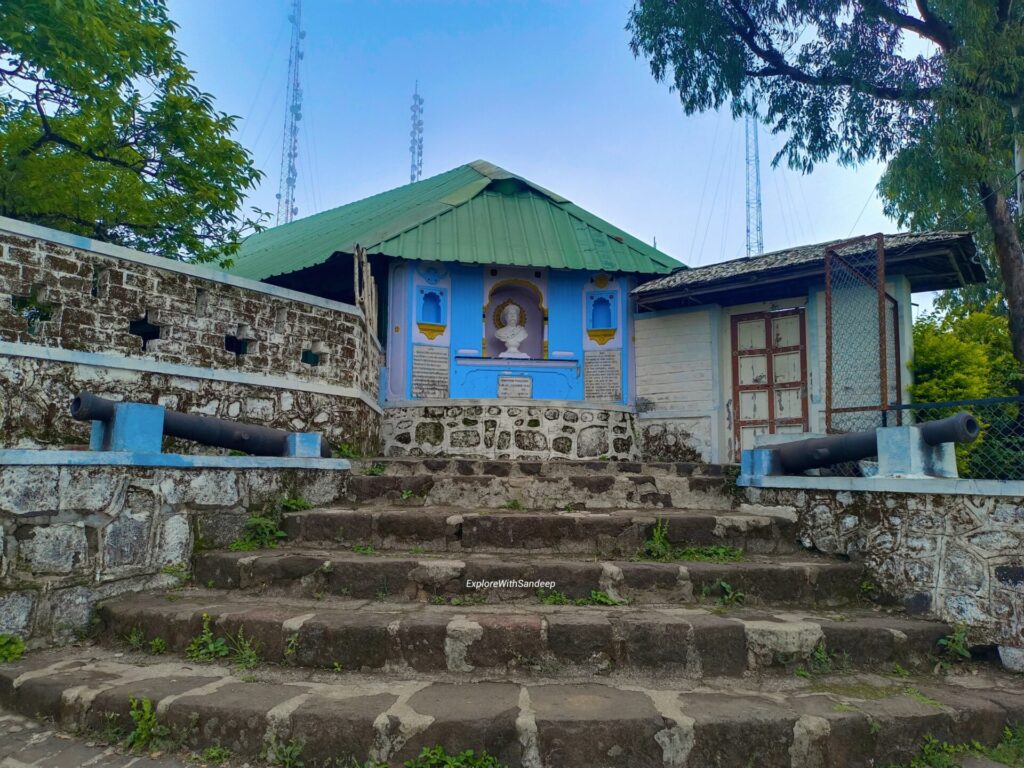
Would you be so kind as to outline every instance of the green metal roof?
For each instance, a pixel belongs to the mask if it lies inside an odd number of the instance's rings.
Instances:
[[[249,236],[243,244],[230,271],[249,278],[263,279],[321,264],[337,252],[351,253],[358,243],[370,253],[404,259],[659,274],[666,274],[683,265],[674,259],[554,193],[485,161],[475,161],[442,174]]]

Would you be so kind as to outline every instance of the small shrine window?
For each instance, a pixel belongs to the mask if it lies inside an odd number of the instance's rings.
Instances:
[[[617,292],[613,291],[595,291],[587,293],[586,299],[587,323],[587,333],[592,340],[602,345],[615,337],[617,328],[617,314],[616,310]]]

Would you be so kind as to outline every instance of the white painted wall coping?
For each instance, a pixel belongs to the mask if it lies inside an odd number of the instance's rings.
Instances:
[[[84,250],[166,271],[179,273],[198,278],[305,304],[364,318],[363,310],[353,305],[335,301],[251,279],[237,276],[223,270],[153,255],[125,247],[5,217],[0,216],[0,231],[18,236],[41,240],[68,247]],[[367,333],[380,350],[380,343],[372,328]]]
[[[0,342],[0,355],[23,357],[102,368],[110,368],[190,378],[211,380],[295,391],[295,390],[327,395],[359,399],[378,413],[383,413],[379,404],[366,393],[359,389],[288,377],[200,367],[125,356],[109,353],[96,353],[53,347],[7,342]]]
[[[588,401],[556,400],[552,399],[522,399],[467,398],[463,399],[424,399],[393,401],[388,401],[383,404],[384,410],[403,408],[489,406],[509,407],[570,408],[584,410],[635,413],[635,408],[629,405],[615,404],[605,404]]]
[[[743,487],[791,489],[796,490],[822,490],[951,495],[978,495],[1019,498],[1024,499],[1024,481],[1018,480],[1009,481],[959,478],[887,478],[791,476],[769,476],[749,477],[741,475],[736,484]]]

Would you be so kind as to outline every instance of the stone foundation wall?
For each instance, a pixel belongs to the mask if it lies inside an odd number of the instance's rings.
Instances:
[[[760,504],[791,506],[799,516],[801,544],[825,553],[844,555],[865,562],[879,589],[903,602],[910,611],[932,614],[948,622],[968,624],[971,641],[1024,649],[1024,499],[985,496],[748,489],[749,498]]]
[[[383,432],[385,456],[451,456],[501,459],[524,458],[546,459],[553,458],[581,460],[601,458],[632,461],[639,460],[640,450],[634,414],[626,411],[559,404],[516,405],[468,402],[464,404],[410,406],[385,409]]]
[[[710,426],[710,417],[680,418],[652,418],[640,416],[637,421],[641,436],[642,453],[645,460],[654,461],[712,461]]]
[[[93,606],[99,600],[123,593],[173,585],[188,569],[196,540],[210,546],[223,546],[239,536],[250,511],[274,509],[282,498],[303,498],[314,504],[330,504],[343,496],[347,472],[275,469],[181,469],[110,467],[0,466],[0,633],[14,633],[38,641],[65,640],[88,627]]]
[[[0,448],[38,448],[88,444],[90,424],[71,419],[68,404],[83,389],[114,400],[129,400],[159,403],[172,410],[221,417],[293,431],[317,431],[336,447],[346,442],[364,455],[377,455],[381,444],[381,415],[359,398],[204,378],[197,378],[59,362],[34,358],[0,355]],[[217,453],[214,449],[183,440],[168,441],[167,450],[183,453]]]

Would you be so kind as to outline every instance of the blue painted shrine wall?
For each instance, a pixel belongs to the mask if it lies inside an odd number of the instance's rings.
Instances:
[[[631,317],[628,292],[634,285],[632,278],[610,273],[401,261],[397,260],[391,265],[388,358],[385,399],[392,402],[444,398],[499,398],[499,388],[508,397],[623,403],[631,402]],[[521,308],[528,334],[520,349],[529,359],[499,358],[506,347],[496,334],[502,307],[512,302]]]

